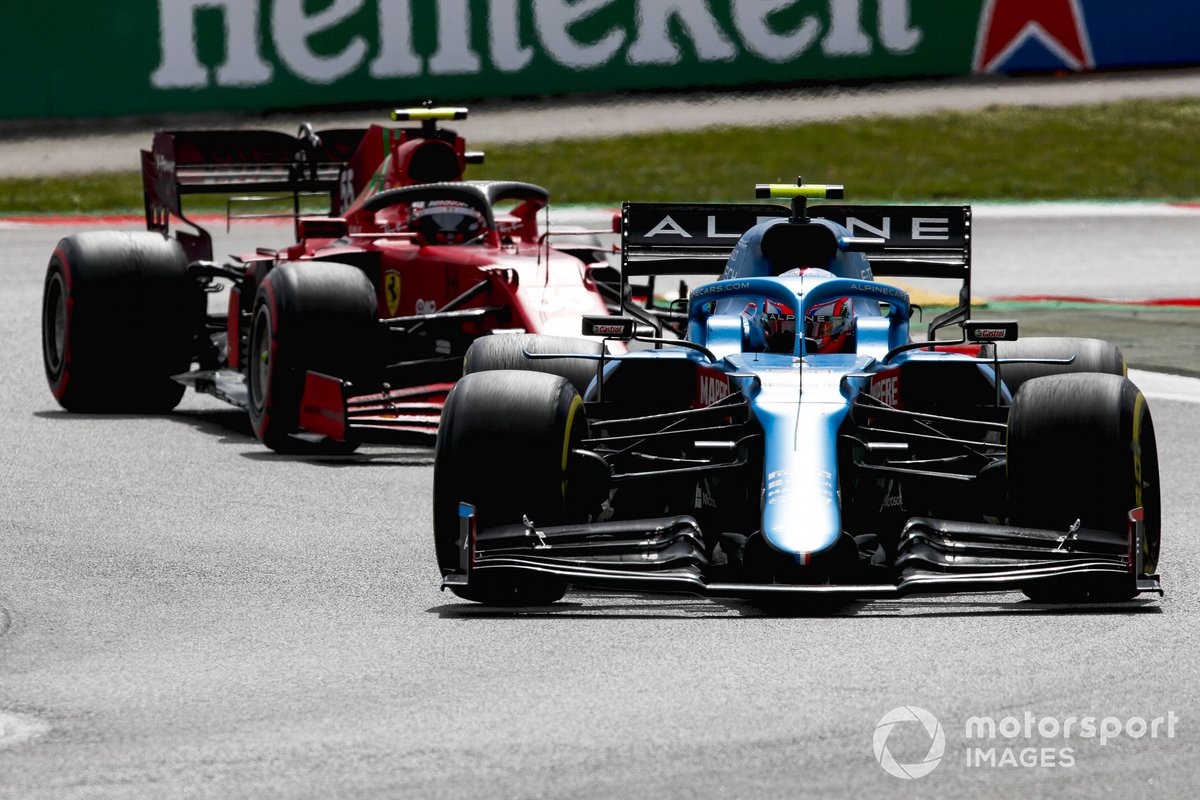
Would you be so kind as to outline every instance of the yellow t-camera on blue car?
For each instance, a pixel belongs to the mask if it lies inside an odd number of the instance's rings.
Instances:
[[[804,184],[802,178],[798,178],[795,185],[781,184],[755,184],[755,195],[756,199],[790,199],[792,203],[792,220],[798,222],[807,221],[807,200],[812,199],[844,199],[844,185],[828,184]]]
[[[796,198],[815,199],[844,199],[844,185],[824,184],[792,185],[784,184],[755,184],[755,197],[759,199],[792,199]]]
[[[421,107],[417,108],[396,109],[391,112],[391,119],[395,121],[414,121],[429,122],[441,120],[465,120],[468,115],[468,109],[464,107]]]

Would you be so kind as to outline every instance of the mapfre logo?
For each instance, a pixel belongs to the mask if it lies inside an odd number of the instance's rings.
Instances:
[[[894,369],[872,376],[869,392],[870,396],[890,407],[898,408],[902,405],[900,392],[899,375],[899,369]]]
[[[914,706],[902,706],[887,712],[877,723],[872,740],[874,756],[882,769],[892,776],[907,780],[924,777],[934,770],[942,759],[945,749],[945,733],[938,719],[927,710]],[[928,740],[928,749],[923,758],[911,763],[899,763],[889,748],[889,741],[895,732],[897,740],[902,735],[920,736],[922,744]],[[918,723],[909,725],[903,723]]]
[[[729,396],[731,392],[727,376],[719,372],[702,369],[698,371],[698,384],[697,395],[699,407],[703,407],[711,405]]]

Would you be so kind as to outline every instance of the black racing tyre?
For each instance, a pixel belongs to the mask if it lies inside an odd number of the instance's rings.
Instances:
[[[1061,374],[1096,373],[1123,376],[1127,374],[1126,362],[1122,352],[1119,348],[1107,341],[1089,338],[1047,337],[1032,337],[1009,342],[995,342],[998,358],[1049,358],[1062,359],[1075,356],[1075,361],[1071,365],[1049,364],[1020,364],[1000,365],[1001,378],[1014,396],[1026,381],[1035,378]]]
[[[299,430],[299,414],[306,373],[311,370],[354,382],[372,373],[372,339],[378,319],[374,287],[362,271],[353,266],[327,262],[298,262],[281,264],[270,271],[257,289],[252,317],[246,371],[249,416],[256,435],[267,446],[279,453],[348,452],[354,449],[355,442],[312,444],[291,436]]]
[[[61,239],[50,260],[44,284],[41,333],[44,369],[52,393],[63,408],[75,412],[114,413],[161,413],[175,408],[185,389],[170,376],[188,371],[192,361],[196,334],[204,329],[205,295],[200,284],[187,275],[187,260],[179,243],[158,233],[105,231],[79,234]]]
[[[1130,380],[1119,376],[1093,373],[1042,377],[1027,381],[1014,399],[1008,422],[1007,466],[1011,524],[1066,532],[1077,518],[1082,527],[1124,535],[1128,529],[1127,513],[1139,505],[1145,512],[1144,572],[1153,573],[1159,556],[1162,515],[1155,429],[1146,398]],[[1099,582],[1091,579],[1053,582],[1026,588],[1026,595],[1038,601],[1110,601],[1127,599],[1135,593],[1127,579],[1115,582],[1108,578]]]
[[[582,400],[570,382],[559,376],[527,371],[491,371],[464,376],[449,394],[442,414],[436,446],[434,474],[434,524],[437,559],[443,575],[458,570],[459,502],[474,504],[478,528],[521,523],[524,515],[541,527],[570,522],[567,501],[567,453],[586,435],[587,422]],[[556,579],[511,581],[496,579],[481,584],[477,576],[470,587],[453,589],[462,598],[495,605],[536,605],[556,602],[565,592],[565,583]]]
[[[569,381],[580,395],[584,396],[590,383],[596,377],[598,361],[591,359],[529,359],[523,352],[575,354],[594,356],[604,353],[604,345],[600,342],[586,339],[536,334],[497,334],[481,337],[472,343],[464,357],[464,375],[495,370],[521,370],[541,372],[562,377]]]

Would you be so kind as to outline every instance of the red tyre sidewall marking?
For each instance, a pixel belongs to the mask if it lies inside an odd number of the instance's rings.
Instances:
[[[241,332],[240,307],[240,300],[241,294],[238,286],[234,286],[230,288],[227,312],[227,325],[226,330],[227,342],[234,344],[227,347],[227,368],[238,370],[245,366],[238,363],[241,357],[240,338]]]
[[[72,278],[69,262],[63,248],[59,247],[54,252],[53,256],[57,258],[64,281],[65,305],[66,310],[65,319],[62,363],[58,378],[51,384],[51,392],[58,401],[65,395],[68,383],[71,360],[70,337],[73,311]]]
[[[268,429],[274,390],[274,373],[277,363],[276,353],[277,351],[278,315],[276,311],[276,301],[273,285],[269,277],[262,283],[265,292],[271,328],[271,341],[266,391],[263,400],[263,409],[258,424],[255,428],[255,433],[261,440]],[[250,354],[254,358],[261,358],[261,354]]]

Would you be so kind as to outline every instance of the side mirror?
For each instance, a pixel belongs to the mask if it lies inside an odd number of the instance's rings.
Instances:
[[[582,333],[586,336],[599,336],[626,341],[633,340],[635,333],[635,319],[617,316],[584,316],[582,320]]]
[[[329,238],[336,239],[348,235],[348,224],[344,218],[336,217],[314,217],[300,217],[296,222],[297,238],[301,240],[312,238]]]
[[[986,320],[980,321],[968,320],[963,323],[964,336],[966,340],[975,343],[983,343],[999,341],[1014,341],[1018,339],[1018,322],[1014,320]]]
[[[840,248],[848,252],[871,253],[883,252],[886,247],[886,239],[877,237],[863,237],[848,236],[839,238],[839,244]]]

